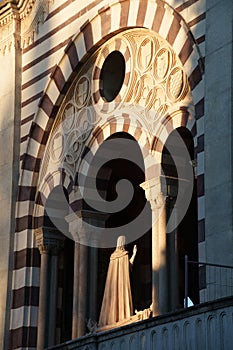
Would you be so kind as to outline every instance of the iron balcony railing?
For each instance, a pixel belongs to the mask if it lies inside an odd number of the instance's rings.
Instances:
[[[189,267],[194,266],[203,267],[205,272],[205,282],[206,280],[205,287],[200,292],[200,303],[210,301],[225,297],[233,296],[233,266],[221,264],[216,264],[212,263],[189,260],[188,256],[186,254],[184,260],[185,268],[185,290],[184,307],[190,306],[191,302],[189,298]]]

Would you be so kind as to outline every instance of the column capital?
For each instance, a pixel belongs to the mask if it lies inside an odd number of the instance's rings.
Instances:
[[[98,237],[96,235],[96,227],[100,228],[104,228],[107,220],[109,216],[109,214],[87,210],[81,210],[67,215],[65,218],[69,226],[69,231],[72,237],[75,242],[79,242],[81,244],[89,245],[89,244],[93,245],[97,241]]]
[[[35,230],[36,244],[41,254],[43,254],[58,255],[58,254],[63,247],[65,238],[56,228],[44,227],[42,227]]]
[[[85,232],[83,228],[82,217],[81,210],[79,210],[79,211],[68,214],[65,218],[65,219],[68,224],[69,228],[69,232],[75,242],[77,242],[81,243],[81,241],[84,241],[85,243]]]
[[[162,189],[162,186],[161,177],[157,177],[150,180],[146,181],[139,185],[144,189],[146,199],[150,202],[152,210],[159,209],[165,205],[167,196],[164,193]]]

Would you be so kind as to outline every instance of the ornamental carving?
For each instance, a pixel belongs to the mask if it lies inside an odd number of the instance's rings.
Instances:
[[[84,76],[82,76],[77,83],[75,89],[75,95],[74,93],[76,103],[79,108],[82,108],[85,104],[90,94],[90,84],[88,78]]]
[[[171,53],[169,49],[163,47],[157,51],[154,61],[154,71],[155,79],[159,82],[165,79],[169,70],[170,66],[172,63],[172,57]]]
[[[91,69],[80,72],[70,89],[66,97],[57,117],[47,146],[40,176],[41,179],[45,177],[48,172],[60,168],[64,168],[74,181],[77,166],[81,160],[81,155],[85,148],[85,143],[90,136],[95,126],[100,119],[95,110],[91,105],[90,92],[90,79]]]
[[[187,91],[187,87],[185,83],[185,77],[184,72],[181,67],[174,67],[170,73],[168,78],[167,81],[167,94],[168,98],[172,101],[175,101],[179,99],[182,99],[182,95],[186,95]]]
[[[140,108],[140,117],[149,127],[151,133],[156,134],[156,127],[158,119],[166,116],[170,110],[179,109],[178,105],[189,106],[190,100],[190,92],[187,78],[182,66],[181,62],[167,42],[155,33],[148,30],[138,29],[132,29],[116,36],[109,40],[101,49],[96,59],[92,77],[92,99],[94,107],[96,111],[106,115],[127,107],[135,108],[136,106]],[[125,78],[121,88],[117,96],[112,102],[107,104],[101,89],[103,83],[101,80],[101,71],[105,61],[109,54],[116,49],[124,56],[125,62]],[[112,80],[112,85],[116,82]]]
[[[157,41],[153,38],[148,37],[143,40],[138,49],[137,60],[137,64],[141,71],[145,71],[145,70],[149,69],[152,63],[152,60],[155,53],[155,49],[157,45]]]
[[[107,41],[87,60],[77,75],[61,106],[56,119],[47,145],[40,178],[44,178],[47,173],[62,167],[74,179],[86,146],[90,142],[94,130],[97,125],[102,128],[112,120],[118,116],[133,114],[137,120],[137,124],[145,126],[152,139],[156,134],[163,120],[171,114],[183,107],[190,109],[192,100],[186,74],[180,61],[170,45],[157,34],[149,30],[136,28],[118,34]]]
[[[58,255],[59,251],[63,248],[64,244],[64,237],[57,229],[49,227],[44,227],[35,230],[36,244],[39,249],[41,255],[44,254]]]
[[[88,77],[84,74],[76,83],[73,90],[73,96],[65,105],[61,113],[61,123],[58,124],[54,131],[50,141],[50,148],[49,152],[51,161],[55,164],[59,164],[61,167],[65,168],[73,179],[75,175],[75,171],[81,156],[84,146],[85,141],[88,139],[92,131],[98,120],[95,110],[90,106],[88,106],[88,98],[90,95],[90,85]]]

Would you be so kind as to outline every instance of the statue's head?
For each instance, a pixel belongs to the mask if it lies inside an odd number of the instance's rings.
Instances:
[[[126,240],[125,236],[119,236],[117,240],[117,248],[124,249],[125,248]]]

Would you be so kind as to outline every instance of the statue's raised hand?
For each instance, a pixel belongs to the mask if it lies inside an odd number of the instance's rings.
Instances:
[[[137,246],[135,244],[133,250],[133,255],[135,256],[137,252]]]

